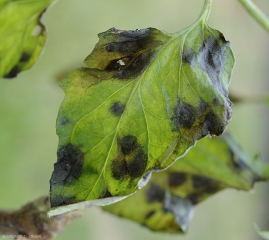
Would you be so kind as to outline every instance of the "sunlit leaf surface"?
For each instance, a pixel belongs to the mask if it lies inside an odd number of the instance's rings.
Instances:
[[[123,199],[143,187],[150,178],[151,172],[160,171],[168,167],[184,154],[194,145],[196,141],[208,135],[221,135],[231,117],[231,103],[228,98],[228,87],[234,62],[234,56],[227,41],[219,31],[209,28],[205,22],[208,14],[202,14],[194,24],[180,32],[172,34],[152,28],[130,31],[120,30],[112,28],[105,32],[99,34],[99,41],[92,52],[85,60],[86,67],[75,70],[62,82],[61,86],[65,93],[65,98],[61,105],[57,120],[57,132],[59,136],[58,159],[51,180],[51,215],[58,214],[75,209],[88,207],[94,205],[107,205]]]

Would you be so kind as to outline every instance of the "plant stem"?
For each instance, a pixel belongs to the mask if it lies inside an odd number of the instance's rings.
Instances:
[[[256,21],[269,33],[269,20],[267,16],[250,0],[238,0],[242,5]]]
[[[200,20],[202,19],[206,22],[210,14],[211,8],[212,0],[205,0],[204,3],[204,5],[200,15],[198,19]]]
[[[0,211],[0,235],[6,235],[8,239],[8,235],[16,236],[16,239],[29,239],[35,235],[39,239],[53,240],[55,237],[62,232],[66,225],[74,219],[82,216],[82,211],[73,211],[69,213],[66,213],[60,216],[48,218],[47,211],[50,209],[49,198],[48,196],[46,197],[41,197],[32,202],[28,203],[20,209],[16,211]]]

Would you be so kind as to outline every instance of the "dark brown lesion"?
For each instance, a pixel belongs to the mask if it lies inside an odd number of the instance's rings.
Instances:
[[[152,58],[156,55],[152,51],[146,52],[140,52],[140,51],[137,53],[133,53],[132,55],[128,55],[120,58],[114,59],[109,62],[105,68],[106,71],[114,71],[115,73],[115,77],[122,80],[131,78],[135,78],[139,76],[148,66],[151,62]]]
[[[59,195],[55,196],[50,198],[50,202],[51,208],[67,205],[72,204],[77,202],[77,200],[73,197],[63,197]]]
[[[123,180],[127,177],[132,179],[140,177],[142,177],[145,171],[147,165],[148,157],[146,153],[144,151],[142,147],[138,142],[136,137],[132,135],[127,135],[123,137],[118,139],[119,153],[117,158],[112,161],[111,169],[112,171],[112,175],[115,179],[119,180]]]
[[[68,185],[72,183],[79,178],[82,173],[82,167],[83,163],[84,155],[79,148],[71,144],[68,144],[58,150],[57,155],[57,161],[54,165],[54,170],[51,177],[50,182],[50,188],[51,196],[50,200],[51,204],[51,207],[55,207],[69,204],[77,202],[75,198],[71,197],[65,197],[58,195],[52,195],[54,188],[60,187],[64,185]]]
[[[226,52],[227,45],[229,44],[224,38],[222,34],[221,35],[220,32],[218,37],[213,36],[209,36],[208,39],[204,40],[198,54],[200,55],[200,68],[207,73],[207,74],[211,80],[212,84],[224,95],[222,96],[228,97],[228,92],[223,85],[222,81],[220,77],[222,72],[223,72],[225,66]]]
[[[202,69],[209,77],[213,85],[226,97],[228,97],[228,92],[223,85],[222,81],[220,76],[223,71],[225,66],[226,54],[227,45],[230,43],[226,41],[220,32],[218,37],[212,36],[207,37],[209,38],[203,40],[202,45],[197,53],[188,48],[184,48],[181,58],[183,62],[191,65],[194,67],[196,66]]]
[[[195,109],[190,105],[184,102],[179,99],[177,104],[174,110],[174,115],[172,119],[173,122],[176,130],[179,130],[181,126],[182,127],[189,129],[192,127],[195,121],[195,114],[194,116]]]
[[[128,65],[120,66],[117,72],[116,77],[123,80],[124,79],[135,78],[137,77],[144,72],[144,71],[148,66],[151,63],[152,59],[155,55],[155,53],[151,52],[144,52],[135,57],[130,61]]]
[[[123,111],[124,113],[125,108],[125,104],[122,103],[118,101],[117,101],[115,102],[114,102],[110,108],[110,111],[113,115],[118,116],[122,115]]]
[[[192,178],[192,186],[196,189],[205,188],[209,186],[210,186],[210,185],[212,181],[212,180],[206,177],[197,175],[194,175]]]
[[[109,72],[113,72],[114,77],[121,80],[136,78],[141,75],[151,62],[155,55],[156,48],[165,42],[169,37],[159,30],[152,28],[137,30],[121,30],[114,28],[112,28],[107,31],[98,35],[100,39],[94,50],[85,60],[86,65],[91,68],[97,68]]]
[[[10,73],[8,73],[3,77],[9,79],[14,78],[21,72],[21,68],[20,67],[16,65],[16,66],[13,67],[9,72]]]
[[[158,185],[156,184],[151,184],[146,192],[146,199],[148,203],[158,202],[163,203],[163,202],[165,198],[165,190]]]
[[[210,178],[203,176],[197,175],[193,175],[192,177],[192,181],[193,191],[188,194],[187,197],[194,205],[198,203],[208,197],[208,195],[214,194],[224,188],[223,187],[220,182]]]
[[[20,58],[19,62],[23,62],[24,63],[30,60],[31,57],[28,53],[24,52],[23,52]]]
[[[184,63],[187,63],[191,65],[195,64],[195,59],[197,56],[197,54],[191,50],[189,49],[184,49],[184,51],[182,53],[181,58]]]
[[[64,117],[63,116],[60,120],[60,124],[63,126],[65,126],[69,123],[69,119],[68,119]]]
[[[226,125],[223,124],[213,112],[208,112],[205,117],[205,119],[202,128],[202,136],[205,136],[209,134],[213,135],[217,135],[218,136],[222,134],[224,132]]]
[[[180,172],[169,172],[168,177],[168,185],[171,187],[178,187],[184,184],[187,180],[188,175],[186,173]]]
[[[107,188],[99,197],[99,199],[113,197],[113,196],[109,190]]]
[[[215,135],[219,136],[223,133],[228,122],[231,118],[232,114],[230,107],[230,102],[224,103],[226,108],[225,107],[224,113],[221,117],[221,119],[210,109],[210,105],[201,99],[198,106],[193,106],[183,101],[179,98],[178,102],[174,109],[174,114],[171,120],[174,127],[173,131],[181,131],[181,129],[186,129],[190,131],[196,131],[196,140],[197,140],[208,135]],[[211,104],[214,105],[219,104],[216,99],[217,98],[212,98]]]
[[[78,147],[71,144],[69,144],[59,149],[57,153],[57,161],[54,165],[54,169],[50,182],[51,186],[62,186],[65,184],[72,184],[75,180],[79,178],[82,173],[82,170],[84,155]]]
[[[31,57],[28,53],[24,52],[21,55],[21,56],[18,62],[4,77],[5,78],[9,79],[17,77],[17,76],[23,69],[23,65],[29,61]]]

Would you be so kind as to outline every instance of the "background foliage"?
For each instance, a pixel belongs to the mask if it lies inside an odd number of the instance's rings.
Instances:
[[[113,26],[123,29],[137,29],[151,26],[171,32],[177,31],[191,24],[197,17],[202,7],[203,1],[192,0],[186,1],[173,0],[163,1],[159,0],[137,1],[90,1],[82,0],[76,1],[66,0],[57,2],[44,16],[43,21],[47,26],[49,38],[44,54],[32,70],[21,74],[16,81],[0,81],[0,133],[0,161],[1,167],[0,171],[1,193],[0,204],[1,208],[17,208],[32,199],[48,193],[50,176],[53,169],[53,164],[56,160],[57,137],[55,133],[55,120],[60,103],[63,97],[63,93],[57,85],[56,78],[60,79],[67,73],[82,65],[82,59],[89,54],[97,40],[97,33],[104,31]],[[263,229],[269,228],[269,215],[267,204],[269,196],[266,183],[258,183],[254,190],[256,194],[249,194],[232,190],[222,192],[198,206],[188,234],[184,236],[156,234],[148,231],[135,224],[104,213],[99,209],[89,209],[85,211],[84,217],[73,222],[57,239],[106,239],[108,232],[111,239],[182,239],[186,240],[199,239],[239,239],[256,240],[260,239],[253,226],[254,220]],[[244,10],[235,0],[213,1],[212,11],[209,20],[209,26],[221,30],[230,42],[235,54],[237,62],[231,84],[230,91],[240,96],[251,97],[265,94],[268,90],[268,43],[268,36]],[[262,104],[246,102],[233,106],[233,119],[227,129],[248,151],[251,155],[257,152],[261,152],[267,161],[267,145],[269,138],[267,125],[269,114],[267,107]],[[269,2],[262,0],[258,0],[254,2],[269,15]]]

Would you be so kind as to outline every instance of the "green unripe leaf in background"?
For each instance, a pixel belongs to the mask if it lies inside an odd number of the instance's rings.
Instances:
[[[206,23],[210,8],[207,1],[200,17],[193,25],[179,32],[171,34],[152,28],[130,31],[120,30],[112,28],[105,32],[99,34],[99,41],[92,52],[85,60],[86,67],[75,70],[60,84],[66,95],[61,105],[57,120],[57,132],[59,136],[58,157],[51,180],[51,193],[50,197],[52,210],[49,214],[54,215],[75,209],[83,208],[95,205],[107,205],[123,199],[136,192],[146,184],[150,178],[152,172],[164,170],[185,154],[194,145],[196,141],[208,135],[221,135],[231,118],[231,103],[228,98],[228,87],[234,63],[234,57],[229,44],[219,31],[209,28]]]
[[[45,28],[41,22],[40,19],[43,13],[46,9],[54,0],[40,0],[36,1],[28,0],[22,0],[18,1],[10,0],[1,0],[0,5],[0,78],[14,78],[20,72],[30,68],[35,63],[43,48],[46,38],[46,33]]]
[[[230,136],[226,135],[224,137],[206,138],[198,142],[196,146],[192,149],[183,157],[175,163],[167,170],[159,173],[153,173],[152,177],[148,184],[136,194],[118,203],[103,207],[104,210],[139,223],[149,228],[154,231],[169,232],[187,232],[194,210],[194,206],[217,192],[226,188],[233,188],[243,190],[250,190],[257,180],[269,180],[269,165],[264,162],[259,158],[251,159],[237,144]]]

